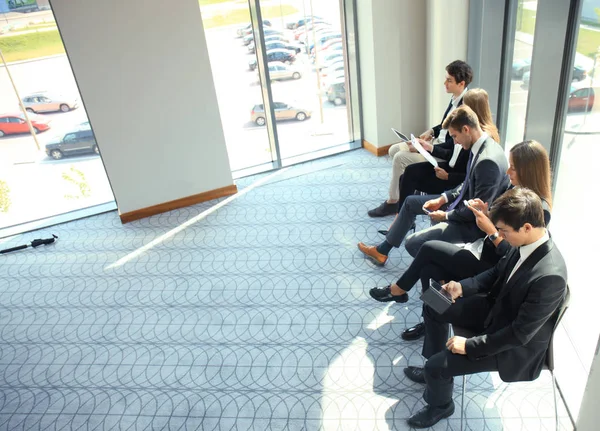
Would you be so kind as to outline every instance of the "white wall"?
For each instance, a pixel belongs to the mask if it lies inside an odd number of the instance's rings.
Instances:
[[[52,0],[52,7],[90,120],[98,142],[102,157],[120,212],[124,213],[233,184],[212,76],[198,0],[178,0],[175,7],[168,8],[164,0]]]
[[[407,0],[359,0],[357,6],[359,46],[364,139],[376,146],[382,147],[399,141],[389,128],[394,127],[408,133],[421,133],[425,128],[424,71],[426,54],[425,49],[426,28],[423,24],[425,19],[425,3]]]
[[[429,99],[427,119],[430,126],[439,124],[450,99],[450,95],[446,93],[443,85],[445,80],[445,67],[456,59],[467,61],[467,46],[469,7],[469,0],[427,0],[427,26],[428,30],[427,47],[428,54],[427,59],[427,88]]]
[[[597,345],[596,351],[585,390],[582,403],[577,421],[577,431],[597,431],[600,427],[600,412],[598,408],[598,401],[600,397],[600,338]]]

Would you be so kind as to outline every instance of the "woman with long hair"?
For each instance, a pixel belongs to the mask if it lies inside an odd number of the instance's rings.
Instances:
[[[408,299],[408,293],[420,278],[423,291],[429,287],[429,279],[438,281],[461,280],[478,274],[492,267],[510,250],[510,246],[499,234],[496,228],[487,215],[488,204],[477,199],[469,201],[469,206],[475,215],[478,226],[487,236],[473,243],[462,246],[437,240],[427,242],[421,247],[410,266],[395,283],[387,287],[370,289],[370,296],[381,302],[395,301],[405,303]],[[552,205],[550,160],[543,146],[536,141],[530,140],[515,145],[509,152],[509,166],[507,173],[513,187],[524,187],[530,189],[541,197],[544,210],[544,219],[547,227],[550,220],[550,213]],[[402,332],[402,339],[413,340],[422,336],[424,329],[421,323]]]

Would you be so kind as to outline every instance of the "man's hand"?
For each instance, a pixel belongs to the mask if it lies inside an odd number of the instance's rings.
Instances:
[[[411,143],[410,141],[407,141],[407,144],[410,152],[415,153],[419,152],[418,151]]]
[[[472,211],[476,218],[476,223],[480,230],[484,232],[488,235],[494,234],[497,230],[492,221],[488,218],[484,212],[477,209],[470,204],[473,201],[469,201],[469,204],[467,207]],[[487,204],[483,204],[486,206],[487,208]]]
[[[446,221],[446,213],[445,211],[437,210],[438,211],[434,211],[428,214],[430,218],[433,222],[439,222]]]
[[[434,167],[434,172],[435,170],[436,177],[442,180],[448,180],[449,176],[448,172],[443,169],[439,167]]]
[[[440,198],[430,200],[424,203],[423,208],[424,208],[430,211],[434,211],[438,210],[442,207],[445,202],[442,197],[438,197]]]
[[[449,281],[448,283],[443,285],[442,288],[448,292],[451,296],[454,303],[456,301],[455,300],[463,295],[462,285],[460,283],[453,281]]]
[[[430,141],[432,140],[434,136],[434,132],[433,129],[429,129],[423,133],[419,136],[419,138],[426,141]]]
[[[470,206],[478,210],[483,212],[486,216],[489,216],[489,205],[478,198],[476,198],[468,201],[469,205]]]
[[[433,144],[423,139],[418,139],[418,141],[425,150],[431,153],[433,149]]]
[[[466,355],[466,338],[458,336],[453,336],[447,341],[446,346],[451,352],[455,354]]]

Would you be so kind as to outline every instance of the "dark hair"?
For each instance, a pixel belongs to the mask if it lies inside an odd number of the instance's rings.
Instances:
[[[526,222],[536,228],[545,227],[544,217],[542,203],[540,198],[536,193],[529,189],[522,187],[516,187],[506,192],[494,201],[490,211],[490,218],[495,225],[500,221],[518,231]]]
[[[468,106],[463,104],[449,114],[444,121],[442,127],[445,129],[453,128],[454,130],[462,132],[462,128],[465,126],[474,129],[480,128],[480,124],[476,113]]]
[[[547,203],[550,208],[552,207],[551,182],[551,176],[550,161],[547,153],[544,147],[538,142],[534,140],[529,140],[520,143],[511,148],[510,152],[518,179],[519,185],[531,189]]]
[[[448,74],[452,76],[455,80],[457,84],[459,84],[464,81],[466,87],[472,82],[473,76],[473,71],[471,67],[465,62],[461,60],[455,60],[446,66],[446,70]]]

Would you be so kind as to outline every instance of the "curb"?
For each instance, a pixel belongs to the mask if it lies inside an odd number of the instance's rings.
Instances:
[[[33,62],[37,61],[41,61],[56,58],[66,56],[66,52],[62,54],[58,54],[54,55],[35,58],[33,59],[23,60],[11,62],[6,63],[7,66],[11,66],[16,65]],[[5,67],[5,65],[4,64],[0,64],[0,68]]]

